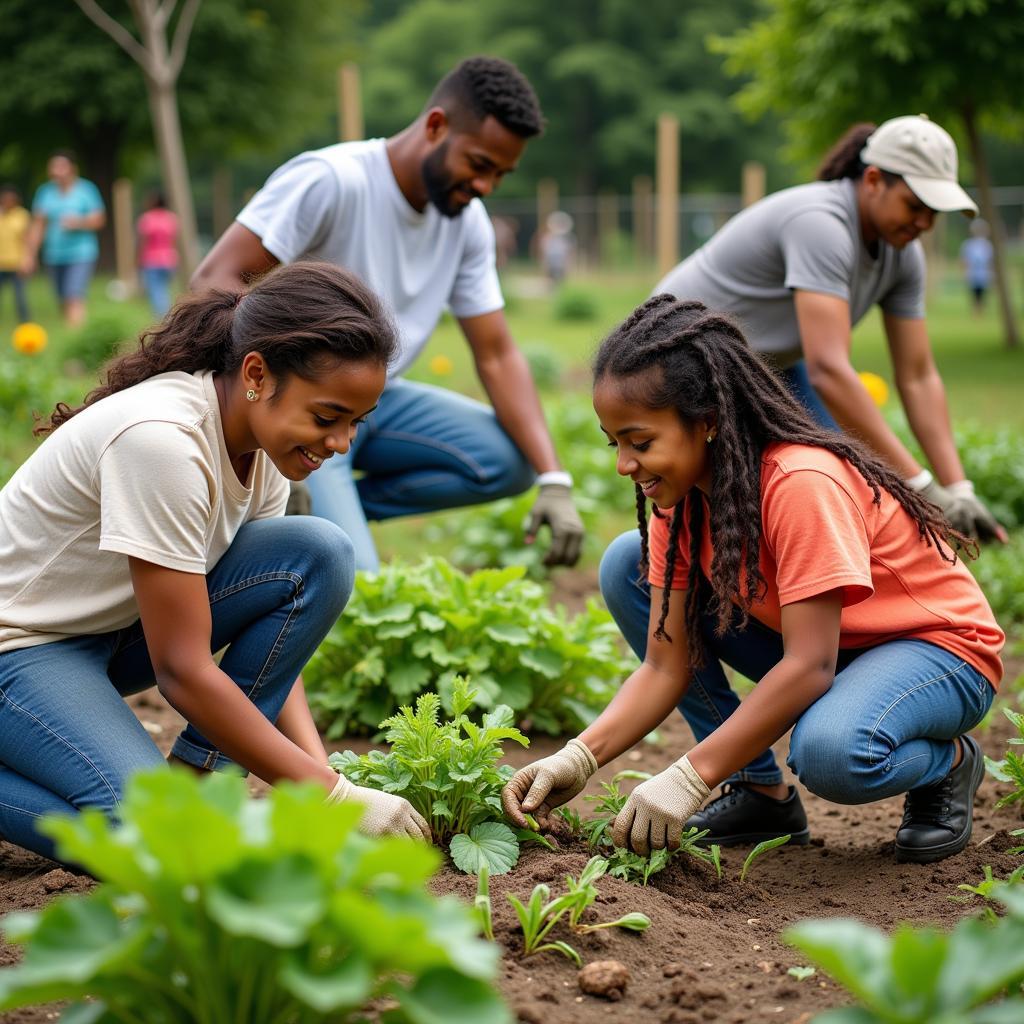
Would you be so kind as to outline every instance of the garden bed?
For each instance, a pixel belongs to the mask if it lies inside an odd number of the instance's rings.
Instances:
[[[601,896],[588,914],[606,920],[637,910],[651,918],[651,928],[641,933],[609,930],[578,937],[556,929],[550,936],[572,942],[586,962],[618,959],[632,975],[622,1000],[610,1002],[579,991],[575,964],[551,951],[521,961],[517,954],[521,938],[506,892],[525,898],[539,881],[558,889],[566,873],[578,874],[590,854],[578,840],[566,839],[558,853],[527,845],[511,874],[490,878],[496,940],[506,949],[499,986],[520,1021],[555,1024],[596,1020],[670,1022],[810,1021],[820,1010],[849,1001],[845,993],[820,973],[799,982],[786,971],[807,962],[779,936],[788,925],[808,917],[853,916],[887,930],[902,921],[948,927],[970,909],[950,900],[961,883],[978,884],[986,864],[1003,877],[1022,861],[1004,851],[1013,844],[1007,832],[1022,825],[1013,808],[994,811],[999,787],[987,776],[977,799],[974,837],[966,852],[935,865],[900,865],[893,859],[893,838],[902,810],[902,798],[859,807],[840,807],[803,793],[813,837],[812,846],[772,850],[755,862],[745,882],[737,881],[746,849],[724,850],[721,882],[707,865],[679,857],[645,888],[605,876],[598,884]],[[0,912],[38,908],[59,893],[85,890],[91,883],[10,845],[0,843]],[[661,730],[659,744],[644,744],[601,771],[589,789],[624,767],[658,772],[691,743],[683,720],[674,715]],[[135,709],[164,750],[171,744],[181,721],[153,691],[132,699]],[[453,893],[472,902],[477,880],[447,867],[434,881],[435,891]],[[1005,753],[1008,723],[997,715],[990,730],[978,735],[988,755],[999,758]],[[509,761],[518,765],[559,748],[560,740],[537,736],[528,751],[509,749]],[[56,1019],[52,1007],[5,1014],[7,1024],[29,1024]],[[12,963],[18,951],[0,943],[0,963]],[[1011,663],[1006,676],[1011,681],[1023,666]],[[350,745],[364,751],[369,745],[364,741]]]

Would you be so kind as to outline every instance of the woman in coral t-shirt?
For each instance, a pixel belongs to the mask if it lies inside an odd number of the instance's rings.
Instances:
[[[161,193],[157,192],[151,196],[147,209],[136,222],[139,242],[139,264],[144,287],[154,313],[159,317],[163,317],[171,306],[170,285],[178,263],[177,239],[178,231],[178,220],[175,214],[166,207],[166,201]]]
[[[971,835],[973,798],[985,768],[977,743],[966,734],[987,712],[1002,674],[999,652],[1005,639],[980,589],[956,553],[973,543],[954,531],[939,511],[857,441],[817,426],[749,347],[733,322],[700,304],[661,295],[649,300],[604,341],[595,364],[594,405],[610,444],[618,449],[617,469],[636,485],[645,582],[638,576],[628,534],[612,545],[602,564],[602,589],[617,622],[643,663],[596,721],[560,752],[519,770],[503,793],[507,811],[518,822],[526,811],[546,814],[581,791],[592,773],[651,732],[678,703],[698,741],[689,754],[635,789],[613,826],[614,843],[641,852],[676,845],[687,828],[709,829],[705,843],[749,844],[789,833],[798,844],[810,841],[807,820],[795,789],[784,784],[770,747],[792,727],[788,765],[810,791],[835,802],[855,805],[907,793],[903,822],[896,836],[896,857],[905,861],[936,861],[964,849]],[[742,704],[729,685],[722,662],[759,683]],[[723,794],[700,811],[713,786],[726,782]],[[648,530],[646,500],[655,505]]]

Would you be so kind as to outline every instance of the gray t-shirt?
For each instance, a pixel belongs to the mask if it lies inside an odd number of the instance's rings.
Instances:
[[[876,302],[889,315],[917,320],[924,317],[925,262],[922,248],[918,240],[899,250],[879,240],[875,257],[870,254],[861,237],[854,181],[846,179],[811,183],[772,194],[733,217],[709,241],[662,279],[652,293],[668,292],[681,299],[697,299],[738,319],[754,349],[769,355],[776,366],[787,367],[803,356],[792,292],[797,289],[837,296],[849,303],[851,326],[856,325]]]

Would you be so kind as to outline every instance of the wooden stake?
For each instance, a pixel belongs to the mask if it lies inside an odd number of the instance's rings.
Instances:
[[[338,74],[339,130],[339,137],[342,142],[364,139],[363,115],[361,97],[360,73],[358,65],[352,62],[347,62],[340,67]]]
[[[633,233],[635,256],[638,263],[646,263],[653,258],[653,186],[652,179],[647,175],[639,175],[633,178],[633,190],[632,199]]]
[[[764,197],[766,190],[766,174],[764,165],[756,161],[746,161],[742,167],[742,205],[746,208]]]
[[[137,280],[135,236],[133,213],[132,183],[127,177],[114,180],[112,187],[112,207],[115,250],[115,260],[117,277],[127,288],[130,294],[135,291]]]
[[[657,204],[656,243],[659,274],[664,275],[675,266],[679,258],[679,145],[679,121],[674,115],[664,113],[659,116],[657,126]]]

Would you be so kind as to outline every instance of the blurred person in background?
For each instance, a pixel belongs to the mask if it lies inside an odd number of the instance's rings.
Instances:
[[[150,304],[157,317],[163,317],[171,306],[170,286],[178,261],[177,241],[178,229],[178,220],[176,215],[168,209],[163,194],[157,190],[149,198],[146,210],[139,218],[137,224],[140,275]]]
[[[21,205],[19,192],[14,185],[6,184],[0,186],[0,294],[8,282],[13,287],[18,322],[23,323],[30,320],[23,275],[26,251],[25,246],[30,220],[29,212]]]
[[[66,323],[73,328],[82,325],[86,312],[85,299],[99,253],[97,233],[103,228],[106,218],[105,207],[96,185],[79,176],[76,159],[70,151],[62,150],[51,155],[47,165],[48,181],[38,188],[32,204],[32,221],[29,229],[23,271],[26,275],[34,273],[41,248],[43,262],[50,271]]]
[[[978,217],[970,225],[970,237],[963,242],[960,251],[960,258],[966,280],[972,299],[975,315],[981,316],[983,312],[985,295],[991,285],[993,269],[993,247],[989,237],[990,233],[988,223]]]
[[[975,494],[966,476],[954,441],[943,382],[935,363],[925,321],[925,259],[919,236],[932,228],[938,211],[975,215],[978,208],[957,182],[958,157],[952,137],[922,114],[894,118],[877,127],[869,122],[852,126],[825,157],[815,182],[780,191],[747,207],[660,282],[653,291],[701,301],[739,319],[752,346],[781,372],[791,390],[821,425],[854,433],[898,472],[908,485],[940,508],[958,531],[984,540],[1006,540],[1005,531]],[[932,468],[922,467],[887,423],[851,363],[851,330],[875,304],[881,308],[896,384],[910,427]]]
[[[528,142],[543,130],[543,117],[534,89],[514,65],[496,58],[476,57],[463,61],[439,82],[418,118],[393,137],[343,143],[299,155],[274,172],[204,259],[192,279],[193,289],[237,289],[275,265],[305,258],[323,259],[354,271],[381,295],[397,319],[401,350],[379,405],[344,457],[332,457],[308,484],[313,513],[339,524],[354,542],[359,569],[375,570],[380,563],[366,522],[482,503],[540,487],[525,530],[530,543],[545,524],[552,532],[546,563],[573,565],[579,558],[584,532],[572,494],[572,477],[561,469],[527,361],[511,337],[496,269],[495,233],[482,202],[515,168]],[[453,313],[470,347],[478,376],[494,409],[454,392],[401,378],[427,343],[445,308]]]
[[[573,218],[563,210],[556,210],[547,217],[544,231],[538,241],[538,245],[541,264],[550,286],[554,289],[564,280],[575,254],[576,242],[573,232]]]

